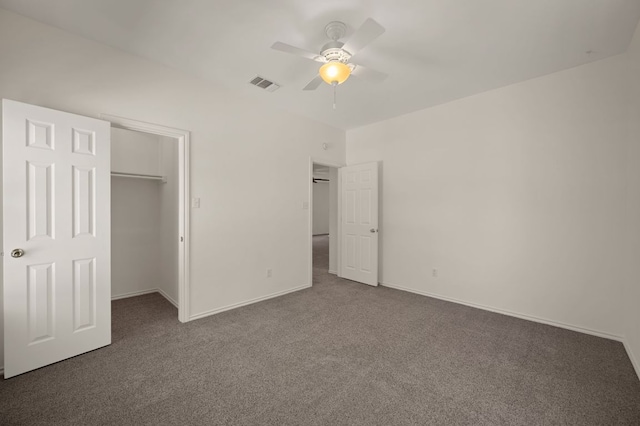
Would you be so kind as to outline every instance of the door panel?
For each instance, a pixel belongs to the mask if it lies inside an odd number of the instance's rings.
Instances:
[[[372,225],[372,191],[369,189],[362,189],[360,192],[360,225]]]
[[[373,245],[371,236],[361,236],[360,239],[360,268],[362,272],[371,273],[372,271],[371,261],[372,251],[372,247]]]
[[[74,269],[73,282],[73,304],[74,332],[83,330],[94,327],[96,323],[95,313],[96,297],[95,286],[96,282],[94,270],[95,258],[89,259],[73,260]]]
[[[3,135],[3,257],[5,341],[5,379],[109,344],[111,340],[110,291],[110,126],[108,122],[7,100],[2,101]],[[14,258],[11,254],[17,247],[25,251],[22,256]]]
[[[54,265],[50,264],[32,265],[28,265],[27,288],[27,298],[29,341],[29,345],[52,339],[54,338],[54,318],[53,314],[54,296],[53,290],[54,284],[54,275],[53,271]]]
[[[26,118],[27,128],[27,136],[26,141],[28,147],[49,150],[54,150],[53,127],[54,129],[54,123],[40,122]]]
[[[73,221],[74,237],[78,237],[87,236],[91,237],[95,236],[94,219],[95,193],[94,182],[95,168],[89,168],[73,166]]]
[[[378,164],[376,162],[340,168],[342,206],[341,217],[341,266],[340,276],[352,280],[375,286],[378,286]]]
[[[53,187],[53,173],[54,165],[45,163],[36,163],[27,161],[27,211],[28,219],[27,228],[28,240],[33,240],[38,238],[45,239],[53,239],[53,232],[54,228],[53,219],[54,214],[53,209],[54,198]]]

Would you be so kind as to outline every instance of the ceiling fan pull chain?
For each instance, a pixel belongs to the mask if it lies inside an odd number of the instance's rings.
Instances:
[[[336,110],[336,94],[337,82],[334,82],[332,83],[333,87],[333,109]]]

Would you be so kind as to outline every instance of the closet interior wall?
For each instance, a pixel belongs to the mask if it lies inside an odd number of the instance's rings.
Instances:
[[[178,286],[178,197],[177,166],[178,144],[171,138],[122,129],[112,128],[111,172],[132,175],[163,176],[164,180],[135,177],[112,176],[112,298],[117,299],[157,291],[177,306]]]

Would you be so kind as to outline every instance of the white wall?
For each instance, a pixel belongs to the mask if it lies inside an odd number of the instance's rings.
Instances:
[[[243,302],[308,286],[309,238],[308,210],[302,209],[302,203],[309,200],[308,170],[310,157],[335,163],[344,163],[344,132],[319,123],[252,102],[207,82],[0,9],[0,98],[6,98],[94,117],[106,113],[191,131],[191,196],[201,198],[201,208],[191,210],[191,234],[188,241],[191,251],[191,315],[206,314]],[[266,268],[273,268],[273,277],[266,278]],[[329,143],[329,151],[322,150],[322,143]],[[252,77],[255,70],[248,70],[247,80]],[[261,206],[259,216],[254,212],[257,205]]]
[[[624,277],[624,255],[626,178],[625,174],[627,121],[625,56],[620,56],[506,87],[347,132],[347,163],[382,160],[381,282],[426,294],[431,294],[615,336],[622,336],[621,294]]]
[[[629,97],[630,101],[629,116],[629,144],[627,173],[628,179],[628,245],[628,280],[624,295],[625,310],[626,314],[624,320],[626,342],[627,348],[633,361],[637,372],[640,377],[640,24],[629,51],[629,70],[630,84]]]
[[[112,128],[111,145],[111,170],[115,172],[154,175],[160,175],[161,155],[159,136],[146,133],[116,128]]]
[[[628,141],[640,141],[640,133],[633,123],[640,112],[637,81],[629,93],[626,57],[614,58],[471,97],[349,132],[348,163],[382,160],[381,278],[387,283],[612,334],[625,336],[634,353],[640,354],[638,307],[640,274],[630,264],[640,256],[636,236],[626,239],[629,223],[637,223],[638,200],[631,195],[640,181],[640,147]],[[308,157],[343,163],[345,133],[313,121],[260,106],[196,78],[64,32],[0,9],[0,96],[89,116],[107,113],[192,131],[191,194],[201,198],[202,208],[191,211],[192,315],[215,311],[234,304],[293,289],[308,284],[308,212],[300,207],[308,198]],[[626,247],[634,248],[627,260],[622,255]],[[273,268],[273,278],[265,278],[265,268]],[[255,215],[255,205],[262,205],[260,218]],[[439,270],[438,278],[430,276],[433,267]],[[321,150],[323,141],[331,145],[328,151]]]
[[[312,188],[313,192],[313,235],[329,234],[330,228],[330,187],[329,182],[320,181],[313,184]],[[328,178],[328,174],[323,179]],[[320,177],[317,174],[316,177]]]
[[[112,224],[111,244],[112,264],[112,297],[116,298],[157,288],[161,276],[159,268],[161,237],[160,204],[160,192],[159,185],[163,184],[153,180],[112,177],[111,182],[111,190],[112,200],[111,204]]]

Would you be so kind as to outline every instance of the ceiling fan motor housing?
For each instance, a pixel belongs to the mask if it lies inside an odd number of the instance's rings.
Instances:
[[[334,61],[338,61],[343,63],[347,63],[351,57],[350,53],[342,49],[344,43],[336,41],[331,41],[323,46],[321,54],[326,60],[328,62]]]

